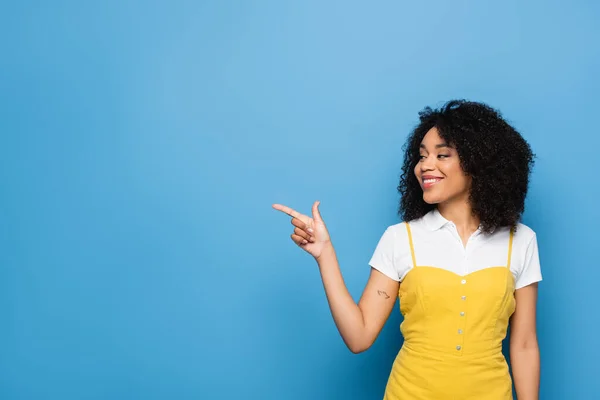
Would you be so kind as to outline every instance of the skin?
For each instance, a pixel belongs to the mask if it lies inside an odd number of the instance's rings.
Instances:
[[[519,289],[515,291],[516,304],[516,308],[515,312],[511,318],[510,353],[510,357],[515,387],[518,399],[523,400],[535,400],[539,399],[540,366],[540,353],[537,339],[536,316],[536,308],[538,289],[538,283],[533,284]]]
[[[312,256],[317,262],[331,313],[335,323],[347,347],[354,353],[366,351],[375,341],[395,305],[400,283],[372,268],[368,280],[358,303],[354,301],[344,282],[331,238],[318,208],[321,202],[315,201],[312,207],[312,218],[284,205],[273,203],[273,208],[290,216],[294,228],[291,240]],[[441,214],[456,225],[464,245],[479,226],[479,220],[472,212],[468,199],[472,180],[462,171],[457,150],[441,139],[436,128],[432,128],[425,136],[421,143],[419,163],[415,167],[414,172],[421,185],[424,201],[430,204],[436,204]],[[536,332],[537,283],[515,291],[516,309],[511,319],[510,354],[515,386],[519,400],[535,400],[539,398],[539,351]],[[423,182],[423,177],[436,177],[437,183],[429,187]]]

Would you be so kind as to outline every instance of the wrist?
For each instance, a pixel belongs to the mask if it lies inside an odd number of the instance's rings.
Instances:
[[[321,267],[323,263],[325,263],[335,258],[335,251],[331,242],[332,241],[328,241],[324,246],[324,247],[322,251],[318,257],[315,257],[315,259],[319,265]]]

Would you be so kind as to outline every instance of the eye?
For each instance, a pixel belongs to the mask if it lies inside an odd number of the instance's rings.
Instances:
[[[438,157],[438,158],[442,157],[440,158],[447,158],[451,156],[448,154],[439,154]]]

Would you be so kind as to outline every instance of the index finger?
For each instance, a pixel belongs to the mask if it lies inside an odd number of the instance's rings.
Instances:
[[[300,214],[296,211],[292,209],[289,207],[279,204],[273,204],[273,206],[272,207],[277,210],[281,211],[295,218],[299,218]]]

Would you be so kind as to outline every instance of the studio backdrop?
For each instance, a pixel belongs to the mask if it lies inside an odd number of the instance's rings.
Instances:
[[[0,398],[58,400],[103,399],[348,399],[381,399],[393,359],[401,346],[400,315],[397,305],[372,349],[355,356],[344,346],[331,317],[315,261],[292,242],[290,219],[270,206],[280,202],[306,214],[317,199],[337,252],[344,278],[353,297],[358,300],[369,275],[368,261],[385,227],[400,222],[396,214],[402,147],[422,108],[461,98],[485,102],[498,109],[528,140],[537,156],[523,221],[537,232],[543,276],[539,291],[538,332],[542,359],[541,400],[600,399],[598,372],[599,289],[598,130],[600,7],[597,2],[445,1],[133,1],[5,2],[0,8],[0,316]]]

